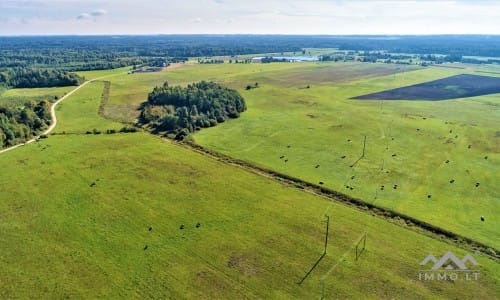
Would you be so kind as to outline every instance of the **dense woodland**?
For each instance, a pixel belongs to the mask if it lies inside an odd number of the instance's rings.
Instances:
[[[164,133],[168,136],[181,140],[190,133],[205,127],[211,127],[223,122],[228,118],[235,118],[239,117],[240,113],[246,110],[245,102],[241,95],[235,90],[227,88],[219,84],[212,82],[201,81],[201,82],[190,84],[185,88],[178,86],[171,87],[166,83],[160,87],[155,87],[148,97],[148,100],[142,105],[142,109],[139,121],[140,125],[146,125],[156,133]]]
[[[434,54],[444,55],[453,58],[469,56],[500,57],[500,36],[468,35],[399,36],[340,36],[262,35],[153,35],[149,36],[56,36],[34,37],[0,37],[0,71],[16,67],[56,68],[70,71],[113,68],[126,66],[146,64],[151,60],[162,58],[172,62],[185,60],[189,57],[228,56],[235,55],[266,53],[299,52],[306,48],[337,48],[341,50],[366,51],[385,51],[393,53]]]
[[[50,103],[44,100],[37,103],[30,101],[26,102],[23,107],[14,107],[0,106],[0,148],[14,145],[27,140],[41,133],[51,123],[50,112]]]
[[[28,68],[13,68],[0,73],[0,85],[8,87],[21,88],[34,88],[49,87],[72,86],[81,84],[84,80],[83,78],[75,74],[64,71],[52,69],[43,69],[45,70]]]

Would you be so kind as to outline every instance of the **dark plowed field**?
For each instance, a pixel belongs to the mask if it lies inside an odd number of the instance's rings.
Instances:
[[[474,75],[462,74],[437,80],[400,88],[359,96],[351,99],[372,100],[420,100],[437,101],[471,97],[492,94],[500,93],[500,78],[494,77]]]

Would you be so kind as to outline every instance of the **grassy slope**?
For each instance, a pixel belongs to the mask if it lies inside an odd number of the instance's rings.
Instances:
[[[385,101],[363,101],[347,100],[352,96],[449,76],[465,70],[432,68],[418,71],[348,82],[318,82],[309,89],[298,89],[306,83],[301,78],[294,82],[290,72],[261,73],[253,75],[243,74],[238,78],[243,82],[259,81],[261,87],[250,91],[241,91],[247,101],[249,109],[240,119],[195,134],[196,142],[226,154],[272,168],[317,183],[321,180],[329,188],[402,212],[488,244],[500,249],[499,189],[497,185],[499,181],[500,143],[496,134],[500,117],[498,96],[494,95],[461,100],[433,102]],[[367,135],[368,143],[365,157],[353,168],[349,167],[362,155],[363,135]],[[346,72],[342,65],[333,65],[341,72]],[[480,222],[480,215],[486,216],[486,222]],[[310,71],[311,66],[305,65],[304,72]],[[283,154],[288,160],[287,164],[280,158]],[[311,81],[315,80],[315,73],[310,73]],[[280,83],[280,78],[287,78],[286,83]],[[384,192],[379,189],[381,185],[385,186]],[[480,182],[480,187],[475,187],[475,182]],[[448,182],[455,178],[454,184]]]
[[[263,297],[308,298],[320,296],[319,280],[351,246],[361,233],[368,232],[367,250],[357,264],[351,251],[326,280],[327,294],[342,297],[368,295],[387,298],[416,298],[433,296],[492,298],[499,295],[498,285],[500,264],[479,257],[481,277],[479,282],[420,282],[416,280],[420,261],[429,253],[442,256],[448,248],[461,257],[465,255],[463,251],[346,207],[321,199],[232,167],[228,167],[164,141],[142,133],[93,136],[57,136],[0,157],[1,176],[0,207],[1,252],[0,261],[0,295],[5,298],[20,297],[43,298],[66,297],[186,297],[220,298]],[[324,228],[323,215],[327,210],[331,217],[331,228],[329,254],[302,286],[296,284],[321,254]],[[197,230],[194,226],[198,221],[202,225]],[[180,224],[185,224],[185,230],[179,230]]]
[[[0,164],[0,294],[1,298],[59,298],[66,297],[89,298],[142,298],[147,297],[196,298],[313,298],[321,295],[320,279],[352,245],[361,233],[368,232],[367,250],[356,264],[352,250],[325,279],[326,297],[357,298],[366,296],[384,298],[494,298],[499,296],[500,265],[477,255],[481,276],[478,282],[421,282],[416,279],[420,261],[429,253],[441,256],[448,249],[463,257],[464,251],[362,213],[212,160],[147,134],[138,133],[109,135],[61,135],[0,155]],[[296,284],[314,263],[322,252],[325,212],[331,216],[329,253],[302,286]],[[71,129],[74,124],[83,124],[78,109],[72,109],[73,114],[60,119],[60,125]],[[85,110],[86,103],[79,102],[77,94],[69,98],[59,113],[63,115],[68,107],[79,104]],[[98,84],[84,88],[88,92]],[[179,224],[185,224],[185,230],[179,230]],[[198,221],[202,225],[197,230],[194,226]]]

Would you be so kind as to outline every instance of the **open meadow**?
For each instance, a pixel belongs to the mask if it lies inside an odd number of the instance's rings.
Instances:
[[[58,112],[58,124],[54,132],[71,134],[59,134],[0,155],[0,298],[267,298],[334,298],[467,298],[494,299],[500,296],[500,264],[480,254],[471,253],[478,261],[479,280],[419,280],[420,262],[430,253],[440,257],[450,250],[462,259],[467,251],[407,229],[374,216],[299,190],[293,187],[214,160],[177,144],[146,133],[84,134],[88,127],[112,128],[118,124],[102,118],[97,111],[105,83],[94,81],[64,101]],[[315,98],[322,110],[302,103],[289,103],[278,94],[307,92],[293,88],[272,88],[259,79],[263,87],[244,93],[250,108],[240,119],[210,130],[200,132],[196,140],[212,140],[216,131],[223,142],[230,125],[238,132],[246,128],[248,139],[261,141],[253,148],[256,155],[276,142],[284,146],[273,151],[288,151],[290,167],[298,149],[306,153],[309,126],[321,133],[319,121],[328,113],[328,101],[319,94]],[[329,160],[320,146],[339,153],[348,148],[339,140],[337,151],[328,134],[308,155]],[[150,78],[182,83],[193,69],[178,68],[175,74],[150,74]],[[308,277],[304,277],[324,252],[325,214],[330,216],[329,242],[326,255]],[[243,147],[235,148],[230,144],[223,151],[236,155],[253,152],[244,150],[244,138],[231,134]],[[282,123],[276,122],[281,114],[264,94],[265,90],[280,106],[297,107],[284,114]],[[357,261],[354,246],[366,232],[366,247]],[[262,128],[260,140],[256,134],[256,124],[271,126],[279,126],[269,134]],[[113,98],[116,86],[112,80],[110,103],[126,103],[132,99]],[[329,105],[347,108],[350,102],[338,100]],[[341,115],[331,122],[351,127]],[[317,114],[326,112],[318,118],[302,117],[299,112]],[[298,168],[288,170],[307,179],[312,173],[295,173]],[[312,101],[309,94],[291,101]],[[400,139],[406,136],[394,128],[392,134]],[[236,66],[235,72],[242,72],[251,66]],[[200,78],[213,71],[208,68],[198,74]],[[225,80],[236,86],[236,78],[228,76]],[[305,129],[300,133],[301,122],[310,120]],[[262,164],[268,162],[261,156],[255,156]],[[128,81],[131,75],[113,79]],[[417,119],[404,118],[409,125]],[[299,132],[285,132],[289,127]],[[255,79],[250,70],[248,80]],[[314,93],[317,89],[315,85],[309,90]],[[386,105],[383,112],[392,112]],[[360,113],[360,120],[369,113]],[[325,178],[325,184],[335,187]],[[261,115],[263,119],[251,120]]]
[[[5,89],[0,89],[0,105],[19,106],[23,105],[27,100],[32,100],[36,102],[40,101],[45,100],[53,102],[56,99],[61,97],[68,92],[75,88],[71,86],[66,87],[46,88],[27,88]]]
[[[380,76],[375,76],[381,67],[403,71],[404,66],[390,66],[374,64],[331,64],[329,72],[338,75],[325,76],[325,65],[315,64],[292,65],[295,69],[291,72],[278,65],[274,70],[230,76],[221,75],[220,80],[229,85],[237,86],[237,82],[259,82],[259,88],[240,91],[247,101],[248,110],[240,118],[195,134],[195,142],[221,153],[309,181],[383,207],[389,208],[489,245],[499,249],[500,221],[498,217],[500,210],[500,191],[497,184],[500,180],[500,140],[498,128],[500,98],[498,94],[444,101],[408,101],[352,100],[356,96],[443,78],[463,73],[474,73],[472,69],[428,68],[387,75],[387,71],[382,68]],[[360,77],[356,68],[365,68],[373,70]],[[362,158],[365,135],[367,147]]]
[[[498,130],[500,116],[498,94],[442,101],[376,100],[356,100],[352,98],[372,93],[428,82],[462,74],[500,77],[495,67],[463,65],[459,68],[439,67],[420,68],[415,66],[363,63],[289,63],[200,65],[190,63],[159,73],[125,74],[122,69],[110,78],[111,88],[109,101],[104,109],[106,116],[117,121],[133,123],[139,114],[138,106],[144,101],[153,87],[167,81],[172,85],[184,85],[201,80],[212,80],[239,90],[246,100],[248,109],[240,118],[209,129],[204,129],[194,135],[196,143],[221,153],[290,175],[360,199],[413,217],[493,247],[500,248],[499,190],[500,140]],[[246,86],[256,84],[258,88],[246,90]],[[104,73],[94,72],[90,76],[99,76]],[[366,137],[365,155],[361,158]],[[459,87],[449,86],[455,92]]]

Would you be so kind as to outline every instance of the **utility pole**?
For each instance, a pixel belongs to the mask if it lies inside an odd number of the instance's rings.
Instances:
[[[364,158],[365,154],[366,143],[367,137],[365,134],[364,138],[364,142],[362,156],[360,157]]]
[[[328,241],[329,229],[329,220],[330,220],[328,215],[326,215],[327,220],[326,225],[326,232],[325,241],[324,254],[326,254],[327,250]]]

